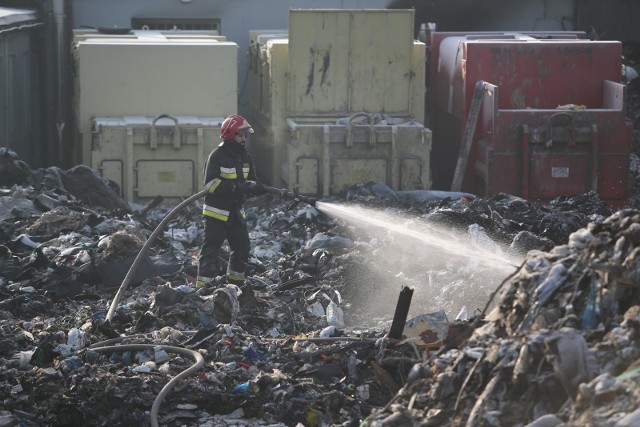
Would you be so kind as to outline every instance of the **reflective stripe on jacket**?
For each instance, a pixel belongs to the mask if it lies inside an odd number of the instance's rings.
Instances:
[[[233,211],[237,212],[241,218],[244,218],[244,211],[243,207],[244,195],[234,191],[236,184],[247,180],[256,180],[255,170],[251,156],[244,147],[232,140],[225,140],[214,149],[209,156],[205,165],[204,176],[204,183],[213,182],[205,199],[205,204],[203,208],[203,215],[226,222]]]
[[[207,216],[227,222],[229,217],[230,211],[216,208],[215,207],[204,204],[202,214],[203,212],[203,215]]]

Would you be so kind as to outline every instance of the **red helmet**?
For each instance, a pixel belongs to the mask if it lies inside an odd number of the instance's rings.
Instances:
[[[227,117],[223,122],[221,126],[220,133],[220,139],[233,139],[237,131],[245,130],[249,133],[255,133],[251,126],[242,116],[233,114]]]

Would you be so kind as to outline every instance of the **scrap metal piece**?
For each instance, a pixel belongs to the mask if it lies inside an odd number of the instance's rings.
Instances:
[[[402,289],[399,295],[393,320],[389,332],[389,338],[398,340],[401,339],[410,306],[413,293],[413,289],[405,286]]]

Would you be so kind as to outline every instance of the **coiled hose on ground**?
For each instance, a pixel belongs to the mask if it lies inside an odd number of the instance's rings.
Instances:
[[[150,412],[150,423],[152,427],[159,427],[158,414],[160,406],[167,394],[174,388],[178,381],[198,371],[204,365],[204,358],[199,352],[179,347],[160,345],[163,350],[169,353],[175,353],[187,357],[193,358],[196,362],[192,366],[181,372],[169,381],[162,389],[155,399]],[[155,344],[134,344],[112,345],[107,345],[121,340],[128,337],[123,337],[118,339],[101,342],[95,344],[89,347],[94,351],[102,352],[142,351],[159,347]]]

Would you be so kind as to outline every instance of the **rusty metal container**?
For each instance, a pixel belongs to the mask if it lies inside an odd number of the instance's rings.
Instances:
[[[625,86],[620,84],[621,68],[621,43],[614,41],[590,41],[578,32],[532,33],[436,33],[431,38],[431,84],[430,113],[432,118],[434,187],[446,188],[453,181],[456,167],[461,157],[466,156],[462,189],[486,197],[502,192],[542,201],[563,195],[574,195],[594,190],[612,206],[623,206],[628,200],[629,157],[631,148],[631,124],[626,120],[625,101]],[[473,101],[477,82],[482,82],[482,94]],[[469,120],[472,113],[477,113],[477,121]],[[467,155],[462,142],[470,144]],[[471,135],[464,141],[465,134]]]

